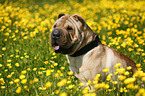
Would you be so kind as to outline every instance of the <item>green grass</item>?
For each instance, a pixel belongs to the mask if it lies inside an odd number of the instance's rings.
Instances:
[[[84,2],[80,1],[67,1],[63,2],[51,1],[44,0],[43,2],[25,1],[10,1],[6,2],[2,1],[0,5],[0,95],[3,96],[33,96],[37,95],[42,96],[49,96],[58,95],[65,96],[66,94],[69,96],[73,95],[76,96],[93,96],[97,95],[102,96],[116,96],[121,94],[125,96],[144,95],[145,74],[143,71],[145,71],[145,27],[144,29],[145,23],[144,17],[145,17],[144,1],[113,1],[115,2],[102,0],[97,2],[84,0]],[[109,88],[100,87],[94,92],[86,88],[84,89],[81,85],[78,79],[73,75],[68,73],[69,71],[69,65],[64,55],[59,54],[55,54],[52,48],[49,43],[49,38],[52,26],[56,19],[59,13],[71,14],[78,14],[82,16],[86,21],[89,26],[97,33],[98,33],[103,44],[106,44],[129,57],[136,63],[138,64],[138,73],[134,74],[135,81],[126,85],[124,82],[126,79],[131,77],[127,76],[122,80],[117,76],[126,76],[122,73],[116,74],[116,80],[110,80],[102,82],[96,83],[105,86],[109,86]],[[113,83],[113,82],[117,81],[117,84]]]

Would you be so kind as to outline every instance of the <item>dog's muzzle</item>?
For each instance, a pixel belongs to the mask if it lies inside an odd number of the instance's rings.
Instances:
[[[51,35],[54,40],[61,38],[61,36],[62,32],[61,34],[62,30],[60,29],[55,29],[52,33],[52,35]]]

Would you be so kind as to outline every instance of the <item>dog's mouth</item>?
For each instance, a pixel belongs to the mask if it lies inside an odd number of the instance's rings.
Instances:
[[[56,42],[53,46],[54,51],[55,50],[59,50],[60,48],[60,47]]]
[[[72,49],[73,49],[73,45],[68,48],[63,47],[57,43],[53,43],[55,44],[52,44],[53,50],[54,48],[55,53],[67,54],[71,53]]]

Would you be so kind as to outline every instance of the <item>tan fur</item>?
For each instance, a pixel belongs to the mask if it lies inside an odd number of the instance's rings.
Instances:
[[[62,39],[67,41],[68,36],[68,34],[70,34],[70,36],[68,42],[71,44],[69,45],[68,43],[68,46],[74,45],[72,52],[66,55],[69,63],[70,63],[70,69],[74,74],[80,81],[85,83],[89,80],[93,81],[96,74],[102,74],[102,69],[108,68],[109,69],[109,73],[113,73],[115,71],[114,66],[115,64],[119,63],[123,64],[120,66],[123,67],[132,66],[134,72],[136,70],[135,63],[130,59],[124,55],[116,51],[112,48],[110,48],[107,46],[101,44],[98,46],[94,48],[85,54],[80,56],[74,57],[69,56],[71,55],[83,47],[87,44],[94,40],[95,36],[93,31],[87,25],[82,17],[78,15],[74,15],[70,16],[71,15],[66,15],[64,16],[63,16],[59,19],[56,21],[54,25],[57,24],[57,28],[61,28],[63,31],[64,36],[66,36],[66,38],[62,38]],[[74,28],[74,30],[72,33],[68,33],[66,30],[65,30],[68,25]],[[103,75],[104,77],[106,76],[104,75]]]

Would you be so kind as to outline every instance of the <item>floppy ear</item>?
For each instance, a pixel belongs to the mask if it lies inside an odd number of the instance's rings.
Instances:
[[[84,18],[77,14],[75,14],[71,16],[73,17],[77,20],[75,21],[79,21],[83,24],[82,25],[86,31],[86,29],[87,25],[84,19]]]
[[[66,15],[62,13],[58,15],[57,19],[58,19],[63,16]]]

